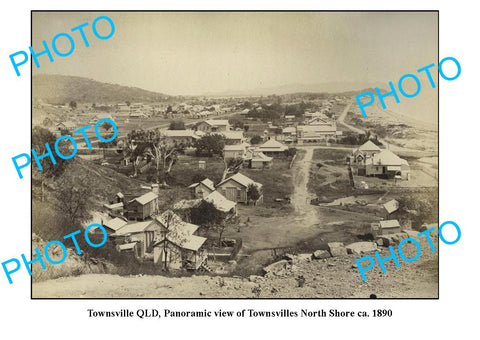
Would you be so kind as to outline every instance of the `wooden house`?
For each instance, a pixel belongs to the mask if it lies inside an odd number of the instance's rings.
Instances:
[[[262,188],[262,184],[256,182],[241,173],[237,173],[219,183],[216,188],[219,192],[229,200],[234,202],[249,203],[247,193],[249,185],[253,184],[257,187],[260,193],[260,197],[257,201],[252,203],[261,203],[263,200]]]
[[[151,221],[144,221],[142,222],[128,223],[111,235],[112,238],[117,246],[117,250],[122,251],[132,251],[137,258],[145,258],[147,254],[152,252],[152,247],[155,235],[155,230],[159,228]]]
[[[125,215],[128,219],[133,220],[144,220],[149,217],[158,212],[158,196],[153,192],[149,192],[139,197],[137,197],[125,203]]]
[[[169,210],[156,218],[152,221],[159,227],[158,232],[153,245],[153,260],[155,264],[161,266],[162,268],[195,270],[199,269],[202,265],[206,265],[207,255],[203,247],[207,239],[193,234],[200,228],[195,225],[185,222],[176,214]]]
[[[215,190],[214,183],[210,179],[206,178],[200,182],[191,184],[188,188],[191,190],[191,195],[193,199],[203,198],[205,197]]]
[[[110,235],[115,233],[123,227],[128,224],[128,222],[122,218],[118,217],[116,217],[104,223],[103,222],[103,227],[104,227],[107,233],[107,235]]]
[[[365,164],[366,159],[370,158],[374,155],[381,152],[381,149],[371,141],[369,140],[366,142],[358,148],[353,151],[352,154],[350,163],[353,164]],[[360,173],[359,171],[359,175],[364,175],[360,169],[359,167]]]
[[[230,125],[228,121],[229,120],[220,120],[210,119],[200,122],[197,126],[197,130],[205,132],[214,132],[229,131],[230,129]]]
[[[383,221],[376,222],[371,224],[371,231],[373,236],[376,237],[382,235],[387,235],[399,233],[401,232],[401,228],[400,224],[398,220],[381,220]]]
[[[226,160],[236,158],[245,158],[246,156],[250,145],[246,143],[241,144],[225,145],[223,150],[224,152],[224,159]]]
[[[274,155],[283,154],[287,149],[288,151],[288,146],[285,145],[278,141],[273,139],[270,139],[258,147],[258,150],[266,155]]]
[[[399,176],[403,179],[409,180],[410,176],[410,168],[408,163],[406,160],[399,157],[389,150],[383,150],[380,152],[375,154],[371,157],[366,159],[363,168],[359,166],[359,174],[361,173],[367,176],[373,176],[387,178],[394,178],[395,176]]]

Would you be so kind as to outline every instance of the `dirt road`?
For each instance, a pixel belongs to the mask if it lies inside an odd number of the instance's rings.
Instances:
[[[302,160],[296,161],[292,169],[293,178],[294,186],[294,192],[292,198],[292,204],[297,212],[301,214],[311,209],[309,202],[310,195],[307,188],[309,173],[310,168],[313,154],[313,148],[305,148],[304,150],[306,151]]]

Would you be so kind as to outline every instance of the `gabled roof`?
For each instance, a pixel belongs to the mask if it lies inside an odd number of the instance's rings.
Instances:
[[[357,149],[360,151],[381,151],[381,149],[371,141],[369,140],[366,142]]]
[[[399,157],[389,150],[386,150],[386,149],[376,154],[372,157],[372,161],[373,165],[408,165],[407,161]]]
[[[209,125],[214,126],[220,126],[229,125],[229,124],[228,120],[218,120],[211,119],[203,121]]]
[[[198,251],[200,247],[204,244],[207,239],[207,238],[202,237],[195,235],[186,235],[181,239],[172,239],[172,237],[168,235],[165,239],[159,241],[154,244],[153,247],[157,247],[162,245],[165,240],[166,238],[166,240],[180,248],[186,249],[194,251]]]
[[[214,191],[211,193],[206,197],[205,196],[205,201],[212,203],[215,207],[217,209],[223,212],[228,212],[236,206],[236,203],[225,198],[222,194],[217,191]]]
[[[134,242],[125,244],[117,245],[117,249],[120,251],[133,250],[133,249],[137,243],[138,242]]]
[[[120,236],[132,233],[137,233],[145,231],[147,228],[152,222],[153,221],[144,221],[142,222],[137,222],[129,224],[127,224],[115,232],[115,236]]]
[[[191,209],[196,207],[201,203],[202,199],[192,199],[188,200],[184,199],[185,200],[181,200],[175,203],[173,207],[174,210],[182,210]]]
[[[104,204],[103,206],[108,209],[113,210],[123,209],[123,202],[119,202],[121,203],[108,204]]]
[[[242,139],[244,138],[244,134],[243,131],[224,131],[220,132],[216,132],[216,134],[220,134],[224,136],[226,140],[230,139],[231,140]]]
[[[63,125],[68,128],[74,128],[78,125],[77,124],[71,121],[65,121],[67,122],[63,122],[57,123],[57,127],[59,125]]]
[[[255,151],[253,152],[252,161],[256,161],[269,162],[273,160],[273,158],[265,155],[263,152],[259,151]]]
[[[153,223],[160,223],[167,231],[166,236],[163,240],[158,240],[154,246],[164,242],[165,238],[169,241],[183,248],[193,250],[197,250],[205,242],[206,238],[199,237],[192,234],[199,228],[199,226],[189,223],[184,222],[181,218],[170,210],[167,210],[161,215],[156,218]]]
[[[196,251],[204,244],[207,239],[207,238],[202,237],[194,235],[190,235],[180,246],[183,248],[190,250]],[[168,235],[167,238],[168,240]]]
[[[285,145],[273,139],[270,139],[258,147],[262,151],[284,151],[288,149],[289,148]]]
[[[118,217],[116,217],[104,223],[104,226],[116,231],[125,226],[128,222]]]
[[[155,221],[159,222],[162,226],[166,228],[167,226],[170,227],[170,225],[171,225],[183,222],[181,218],[171,210],[166,210],[165,212],[155,218]]]
[[[399,229],[400,225],[398,221],[399,220],[384,220],[379,222],[382,229],[396,228],[398,227]]]
[[[246,188],[251,184],[255,184],[256,185],[260,188],[262,187],[262,184],[258,183],[244,175],[240,173],[238,173],[234,175],[228,178],[227,178],[218,184],[217,187],[222,184],[228,181],[232,180],[238,183]]]
[[[389,214],[398,210],[399,208],[399,202],[396,200],[394,199],[389,201],[382,205],[387,212]]]
[[[196,134],[194,130],[163,130],[161,134],[167,137],[190,137],[195,139],[199,139],[201,137],[200,136]]]
[[[245,150],[249,145],[245,143],[241,143],[243,144],[224,145],[224,151],[234,151]]]
[[[315,133],[322,132],[336,132],[336,127],[331,125],[299,125],[298,127],[297,125],[297,130],[307,132],[311,132]]]
[[[152,192],[149,192],[145,194],[132,200],[133,202],[134,200],[136,201],[142,205],[144,205],[148,203],[157,198],[157,196],[156,194]]]
[[[194,183],[187,187],[190,188],[194,188],[199,185],[202,184],[206,186],[209,189],[213,191],[215,190],[214,183],[214,182],[207,178],[198,183]]]

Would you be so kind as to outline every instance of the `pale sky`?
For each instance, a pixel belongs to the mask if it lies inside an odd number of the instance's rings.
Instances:
[[[33,67],[34,74],[43,73],[88,77],[99,81],[137,87],[171,95],[196,95],[234,90],[242,91],[255,88],[274,87],[290,84],[314,84],[326,82],[380,82],[397,81],[404,73],[416,73],[417,69],[432,63],[438,64],[438,13],[332,12],[313,12],[229,13],[217,12],[179,13],[143,12],[123,13],[119,12],[69,13],[54,12],[44,13],[33,13],[33,47],[36,52],[42,49],[41,41],[46,40],[50,46],[53,37],[85,22],[90,24],[85,30],[90,47],[85,46],[78,32],[71,33],[76,45],[73,54],[67,57],[54,56],[55,61],[50,63],[47,56],[39,56],[40,68]],[[91,30],[92,20],[101,15],[107,15],[113,20],[116,30],[112,38],[105,40],[96,39]],[[60,38],[58,48],[65,51],[68,45],[62,47]]]

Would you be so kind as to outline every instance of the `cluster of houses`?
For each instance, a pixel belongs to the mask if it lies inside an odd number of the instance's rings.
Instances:
[[[336,142],[338,137],[342,135],[342,132],[337,129],[335,116],[330,117],[326,116],[324,112],[317,111],[315,112],[306,112],[304,115],[304,120],[300,122],[296,120],[296,117],[292,115],[285,115],[285,124],[284,128],[270,125],[268,127],[264,132],[264,136],[289,144],[295,143],[300,145],[310,143],[321,143]]]
[[[199,139],[206,134],[218,134],[224,137],[225,143],[223,151],[223,155],[225,160],[240,158],[244,159],[244,166],[248,168],[262,169],[270,167],[275,156],[283,155],[285,151],[289,149],[289,147],[274,139],[269,139],[265,136],[266,140],[263,144],[257,146],[253,146],[249,144],[243,130],[233,130],[228,120],[215,120],[211,119],[200,122],[196,127],[196,130],[191,129],[185,130],[162,130],[163,135],[170,139],[187,144],[191,145],[194,141]]]
[[[356,170],[356,174],[360,176],[369,176],[407,180],[410,180],[410,167],[408,161],[401,158],[388,149],[382,149],[369,140],[357,149],[353,150],[352,155],[348,157],[347,161],[352,168]]]
[[[189,187],[193,199],[198,199],[213,200],[212,203],[221,206],[230,206],[230,204],[223,199],[236,203],[250,203],[257,204],[263,202],[262,185],[259,183],[240,173],[237,173],[223,180],[215,186],[212,181],[208,178],[200,182],[190,185]],[[260,196],[254,202],[249,198],[248,191],[251,185],[256,186]]]
[[[200,226],[190,223],[190,210],[199,206],[202,201],[211,203],[224,219],[237,216],[236,203],[258,204],[263,201],[262,185],[240,173],[227,178],[216,185],[207,178],[188,187],[191,193],[191,199],[176,202],[171,210],[160,212],[158,198],[159,192],[158,185],[154,184],[150,187],[141,187],[149,190],[141,195],[117,193],[114,200],[104,206],[112,218],[101,222],[107,232],[109,241],[114,243],[119,252],[131,253],[134,257],[142,261],[151,261],[162,268],[194,270],[210,270],[207,263],[207,251],[205,243],[207,238],[197,235]],[[252,185],[256,186],[259,196],[254,200],[249,197],[249,191]],[[102,233],[99,229],[94,229],[93,233]]]
[[[151,104],[135,103],[128,105],[124,103],[116,104],[116,112],[121,115],[127,115],[132,118],[147,118],[157,114],[161,114],[182,115],[183,117],[196,119],[208,117],[230,112],[231,108],[229,107],[224,107],[220,105],[201,105],[197,104],[195,105],[184,103],[180,103],[172,106],[165,103],[155,103]]]

